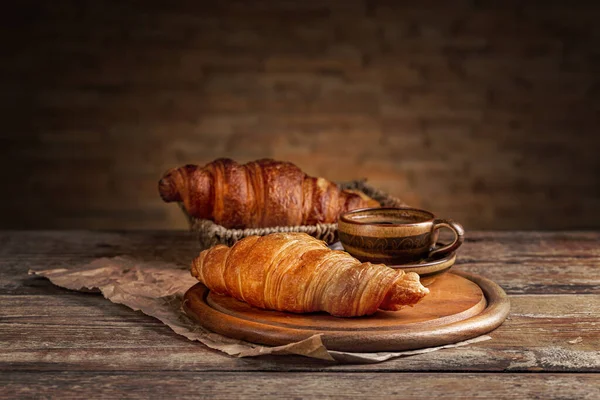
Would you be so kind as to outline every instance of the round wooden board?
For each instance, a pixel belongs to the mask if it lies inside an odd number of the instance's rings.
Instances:
[[[510,308],[509,301],[504,291],[495,283],[482,277],[457,271],[440,276],[429,288],[431,292],[417,305],[397,312],[380,311],[370,316],[351,318],[337,318],[324,313],[296,314],[258,309],[230,297],[212,294],[205,286],[199,283],[188,290],[184,298],[184,311],[206,328],[229,337],[255,343],[276,346],[303,340],[315,334],[322,333],[322,340],[329,350],[360,352],[398,351],[430,347],[459,342],[484,334],[496,328],[505,320]]]

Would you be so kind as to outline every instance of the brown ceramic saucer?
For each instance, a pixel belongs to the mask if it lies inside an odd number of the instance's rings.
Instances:
[[[456,253],[455,252],[439,258],[430,258],[423,260],[419,263],[398,265],[389,265],[389,267],[396,269],[401,269],[405,272],[416,272],[420,277],[421,283],[425,286],[429,286],[437,278],[451,269],[455,262],[456,258]]]
[[[437,278],[450,270],[454,264],[456,259],[456,252],[451,253],[443,256],[432,257],[416,262],[399,265],[387,265],[391,268],[400,269],[406,272],[416,272],[420,277],[421,283],[425,286],[429,286]],[[332,250],[340,250],[344,251],[344,249],[340,242],[337,242],[329,246]]]

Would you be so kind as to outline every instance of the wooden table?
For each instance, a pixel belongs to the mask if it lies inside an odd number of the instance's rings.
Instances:
[[[49,396],[98,397],[191,397],[228,398],[240,396],[257,397],[347,397],[355,395],[404,398],[469,397],[500,398],[600,398],[600,232],[471,232],[459,255],[458,268],[491,278],[501,285],[511,297],[512,307],[508,320],[490,336],[494,339],[466,347],[446,350],[370,365],[336,365],[301,357],[233,358],[187,340],[152,318],[106,300],[99,295],[73,292],[54,286],[47,280],[26,275],[29,268],[65,267],[89,261],[97,257],[126,254],[145,259],[160,259],[187,264],[198,251],[194,239],[186,232],[121,232],[55,231],[51,232],[0,232],[0,396],[13,398]]]

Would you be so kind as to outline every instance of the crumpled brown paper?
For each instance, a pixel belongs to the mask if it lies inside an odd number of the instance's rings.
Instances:
[[[491,339],[486,335],[459,343],[431,348],[399,352],[363,353],[354,353],[327,350],[318,334],[298,342],[276,347],[263,346],[229,338],[210,331],[198,325],[183,312],[181,306],[184,293],[197,282],[190,274],[187,268],[167,263],[141,261],[125,257],[97,259],[88,264],[73,268],[29,271],[30,274],[46,277],[54,284],[68,289],[80,291],[99,291],[112,302],[122,304],[156,318],[171,328],[174,332],[192,340],[196,340],[209,347],[237,357],[250,357],[271,354],[285,355],[293,354],[342,363],[376,363],[394,358],[437,351],[441,349],[457,347]]]

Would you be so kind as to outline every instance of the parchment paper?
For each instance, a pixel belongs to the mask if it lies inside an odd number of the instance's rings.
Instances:
[[[182,299],[185,292],[198,281],[190,275],[188,267],[166,263],[141,261],[126,257],[98,258],[88,264],[71,268],[29,271],[30,274],[46,277],[57,286],[78,291],[99,291],[110,301],[124,305],[158,319],[178,334],[235,357],[250,357],[271,354],[285,355],[293,354],[341,363],[375,363],[395,358],[431,352],[447,348],[458,347],[491,339],[486,335],[466,341],[450,345],[402,352],[356,353],[333,351],[326,349],[319,334],[301,341],[283,346],[273,347],[258,345],[226,337],[204,329],[188,317],[182,310]]]

